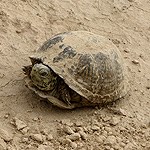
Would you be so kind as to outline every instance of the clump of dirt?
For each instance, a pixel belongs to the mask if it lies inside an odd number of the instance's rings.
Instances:
[[[0,102],[0,149],[5,150],[53,150],[58,149],[63,150],[67,149],[90,150],[134,150],[139,149],[146,150],[150,149],[150,59],[150,53],[149,49],[150,45],[149,38],[150,40],[150,2],[147,0],[140,1],[140,0],[99,0],[92,1],[82,0],[67,0],[61,1],[57,0],[53,1],[39,0],[35,1],[29,0],[12,0],[11,3],[5,0],[1,0],[0,3]],[[113,107],[107,108],[83,108],[72,110],[62,110],[43,100],[25,87],[24,76],[21,67],[30,63],[28,57],[32,55],[35,51],[42,43],[53,35],[58,33],[73,30],[85,30],[105,36],[113,42],[119,49],[124,57],[130,80],[130,95],[122,100],[115,103]]]

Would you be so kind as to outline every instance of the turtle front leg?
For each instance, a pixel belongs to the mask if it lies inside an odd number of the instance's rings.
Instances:
[[[36,63],[39,63],[37,64],[43,63],[43,59],[41,58],[30,56],[32,57],[29,57],[33,67]]]
[[[23,66],[22,70],[23,70],[25,75],[27,75],[30,79],[30,74],[32,69],[32,65],[28,65],[30,66]]]
[[[71,105],[71,101],[70,103],[71,100],[70,89],[68,85],[61,79],[58,80],[58,85],[57,89],[60,99],[64,101],[67,105]]]
[[[48,100],[54,105],[60,108],[65,109],[73,109],[83,107],[94,107],[97,105],[89,102],[73,102],[68,105],[64,102],[54,97],[51,97],[49,96]]]
[[[49,101],[54,105],[60,108],[65,109],[73,109],[77,107],[76,104],[77,103],[75,103],[68,105],[64,102],[54,97],[49,97],[48,100]]]

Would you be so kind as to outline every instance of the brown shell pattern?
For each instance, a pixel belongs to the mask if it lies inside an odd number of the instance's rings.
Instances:
[[[118,49],[111,41],[106,38],[102,36],[98,35],[85,31],[74,31],[70,32],[63,33],[56,35],[44,43],[37,51],[37,57],[41,57],[44,58],[44,63],[50,66],[56,74],[57,73],[69,86],[69,87],[90,101],[94,103],[99,103],[113,101],[124,96],[127,92],[127,86],[128,80],[127,82],[126,72],[124,68],[123,59]]]

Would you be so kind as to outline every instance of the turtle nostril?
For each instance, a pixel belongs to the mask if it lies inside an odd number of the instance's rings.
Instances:
[[[33,67],[32,71],[36,72],[36,69],[34,68]]]

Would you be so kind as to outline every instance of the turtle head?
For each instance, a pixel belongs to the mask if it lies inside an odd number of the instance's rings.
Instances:
[[[56,87],[57,81],[57,76],[53,71],[52,69],[51,69],[47,66],[42,63],[37,63],[33,65],[30,75],[31,77],[31,79],[34,85],[41,90],[46,90],[44,91],[52,90]]]

